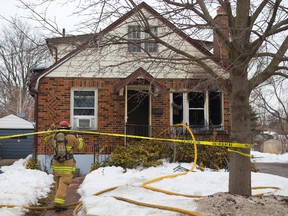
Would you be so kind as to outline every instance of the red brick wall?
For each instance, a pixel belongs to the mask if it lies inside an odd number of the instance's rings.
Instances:
[[[215,24],[216,22],[219,27],[218,31],[219,30],[223,34],[225,38],[229,38],[229,37],[228,18],[223,8],[221,6],[217,11],[217,16],[214,18]],[[221,60],[226,59],[228,58],[228,54],[227,49],[224,44],[222,40],[218,36],[216,32],[216,29],[214,29],[213,45],[214,49],[214,55],[220,58]]]
[[[43,78],[40,83],[38,109],[38,131],[47,130],[52,123],[58,124],[61,120],[66,120],[70,121],[71,89],[73,87],[77,88],[82,87],[93,87],[98,89],[98,130],[101,132],[124,134],[125,124],[125,118],[124,120],[125,110],[124,95],[119,95],[119,92],[114,92],[114,86],[121,80],[117,79],[101,79],[81,78],[77,79],[73,78]],[[152,109],[151,120],[153,136],[157,136],[158,133],[164,129],[170,126],[170,96],[168,92],[166,93],[152,96],[151,99]],[[101,146],[107,145],[124,144],[124,138],[99,135],[83,135],[86,144],[84,149],[78,152],[81,153],[93,153],[93,144],[98,144]],[[187,82],[182,80],[157,80],[161,83],[165,85],[167,89],[171,88],[176,89],[190,88],[198,82],[196,80]],[[38,142],[38,154],[52,153],[52,151],[43,140],[43,136],[39,135]],[[224,105],[225,112],[224,117],[224,123],[225,127],[230,127],[230,113],[228,97],[225,94]]]
[[[93,87],[98,89],[98,128],[100,132],[119,133],[124,133],[124,97],[114,92],[114,87],[118,80],[116,79],[110,81],[106,81],[102,79],[87,79],[83,78],[79,79],[67,78],[44,78],[41,82],[39,91],[38,128],[39,131],[47,130],[52,123],[58,124],[61,120],[66,120],[70,121],[71,89],[73,87],[77,88],[82,87]],[[123,143],[123,138],[119,138],[95,135],[83,135],[86,145],[84,149],[78,153],[92,153],[93,149],[93,144],[120,143],[119,142]],[[46,143],[43,141],[43,137],[39,135],[38,144],[38,154],[44,154],[45,147]]]

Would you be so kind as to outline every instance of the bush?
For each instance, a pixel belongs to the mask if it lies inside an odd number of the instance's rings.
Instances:
[[[223,147],[213,146],[202,146],[198,151],[198,156],[197,163],[204,167],[218,170],[221,169],[228,169],[228,149]]]
[[[146,167],[157,166],[163,164],[161,159],[165,159],[171,162],[190,163],[194,161],[195,154],[194,147],[193,143],[181,143],[167,142],[151,140],[144,140],[136,142],[138,141],[131,142],[126,146],[120,146],[116,147],[115,151],[111,155],[111,160],[107,165],[120,166],[124,168],[135,168],[139,166]],[[197,146],[198,150],[197,164],[199,165],[199,168],[209,168],[218,170],[221,169],[228,169],[228,153],[227,148],[214,146]],[[105,165],[97,163],[93,165],[91,169],[93,170]]]
[[[158,160],[166,158],[169,156],[167,145],[164,144],[164,142],[142,140],[144,141],[139,141],[131,142],[126,146],[118,146],[112,154],[111,153],[112,164],[116,166],[120,166],[124,168],[135,168],[138,166],[148,167],[160,165],[162,162]]]

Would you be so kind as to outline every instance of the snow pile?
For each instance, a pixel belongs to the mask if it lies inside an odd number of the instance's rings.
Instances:
[[[161,205],[179,208],[191,211],[197,211],[197,199],[195,199],[179,196],[173,196],[145,189],[141,185],[146,181],[163,176],[175,174],[174,169],[180,164],[174,163],[165,163],[161,166],[148,168],[141,170],[131,169],[125,170],[118,167],[110,167],[100,168],[88,174],[78,191],[81,195],[84,209],[79,215],[100,215],[111,216],[117,215],[121,216],[134,215],[146,216],[147,215],[155,215],[159,216],[163,215],[179,215],[179,213],[140,206],[118,200],[112,197],[116,196],[150,204]],[[162,189],[183,194],[206,196],[221,192],[227,192],[228,188],[229,173],[222,170],[216,172],[207,169],[203,172],[198,170],[173,178],[165,178],[162,180],[151,184],[151,186]],[[280,196],[288,196],[288,179],[273,175],[261,173],[252,173],[252,187],[263,186],[271,186],[280,187],[280,190],[270,189],[266,189],[253,191],[253,194],[265,193]],[[118,187],[114,190],[94,197],[94,193],[116,186]],[[192,163],[180,163],[181,166],[189,169],[192,167]]]
[[[0,174],[0,205],[13,205],[18,206],[37,205],[37,200],[47,196],[50,191],[50,188],[53,182],[53,176],[49,175],[44,172],[37,170],[26,169],[25,164],[29,157],[25,159],[21,159],[17,161],[11,166],[2,166],[1,169],[4,173]],[[21,207],[17,207],[12,209],[0,208],[0,215],[23,215],[25,210]]]

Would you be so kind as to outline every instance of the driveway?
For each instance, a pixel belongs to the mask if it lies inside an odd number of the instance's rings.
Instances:
[[[288,178],[288,163],[255,163],[257,169],[259,169],[259,172],[271,174],[281,176],[287,178]]]

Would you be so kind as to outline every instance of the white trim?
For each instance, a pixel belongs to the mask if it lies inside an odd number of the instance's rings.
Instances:
[[[187,93],[183,93],[183,124],[185,124],[189,126],[189,106],[188,95]]]
[[[38,77],[36,82],[34,90],[35,89],[37,91],[39,87],[40,83],[40,80],[45,76],[60,66],[69,60],[77,54],[79,53],[77,52],[75,53],[64,60],[58,63],[51,68],[47,71]]]
[[[203,90],[204,96],[204,107],[202,108],[194,108],[194,110],[203,110],[204,112],[204,127],[209,127],[209,116],[210,118],[209,109],[209,90],[205,90],[204,92]],[[188,126],[190,126],[189,117],[189,102],[188,98],[189,94],[185,92],[183,92],[183,124],[185,124]],[[221,94],[221,108],[220,106],[221,112],[221,123],[219,124],[223,129],[224,127],[224,94],[222,90],[218,90]],[[170,125],[173,125],[173,108],[172,104],[173,100],[173,94],[178,92],[171,92],[170,95]]]
[[[208,127],[209,125],[209,91],[207,90],[205,90],[204,95],[204,127]]]
[[[71,88],[70,101],[70,119],[71,127],[73,128],[77,128],[76,124],[75,126],[74,123],[74,119],[77,118],[85,118],[94,119],[94,122],[95,126],[91,126],[92,131],[93,130],[97,130],[98,128],[98,89],[96,88],[81,88],[73,87]],[[94,101],[95,106],[94,107],[94,116],[83,116],[75,117],[74,114],[74,91],[94,91],[95,96]]]

